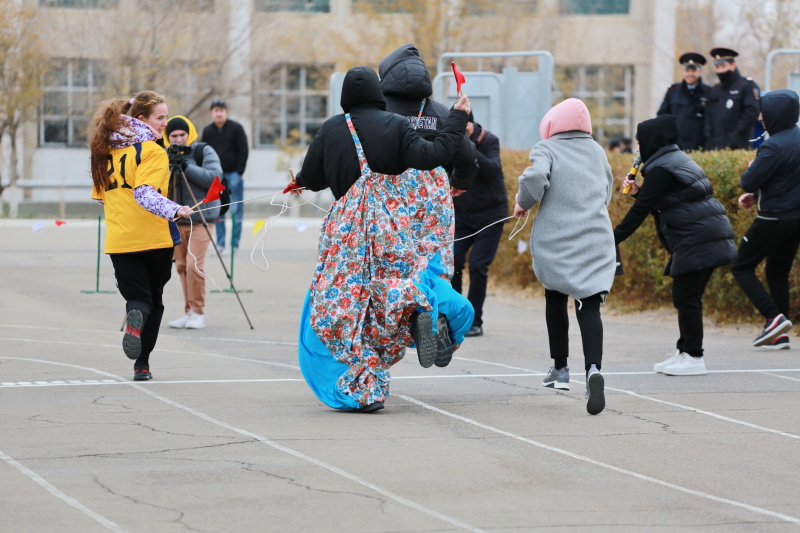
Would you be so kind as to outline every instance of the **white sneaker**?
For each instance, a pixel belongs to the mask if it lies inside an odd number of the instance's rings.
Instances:
[[[680,360],[681,356],[681,352],[676,349],[675,353],[664,361],[657,363],[653,366],[653,371],[659,373],[663,373],[665,368],[676,363]]]
[[[682,353],[679,361],[666,367],[663,371],[664,375],[681,376],[706,375],[707,372],[703,357],[693,357],[686,353]]]
[[[195,311],[190,311],[190,316],[188,320],[185,325],[185,329],[203,329],[205,326],[204,319],[204,315],[193,312]]]
[[[190,319],[190,315],[187,314],[179,318],[168,323],[169,327],[178,329],[182,329],[186,327],[187,323]]]

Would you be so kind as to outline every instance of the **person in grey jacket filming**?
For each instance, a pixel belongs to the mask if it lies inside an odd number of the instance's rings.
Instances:
[[[174,256],[184,295],[184,315],[168,323],[171,328],[201,329],[205,327],[205,299],[206,289],[204,272],[206,254],[210,243],[214,220],[219,216],[220,200],[214,200],[203,204],[202,218],[199,212],[191,216],[191,222],[186,217],[177,221],[182,243],[175,247]],[[222,169],[218,155],[212,147],[205,143],[195,142],[197,138],[196,130],[190,119],[177,115],[168,122],[165,132],[169,144],[180,149],[180,145],[187,146],[189,150],[171,150],[171,167],[177,164],[180,168],[172,168],[170,187],[170,197],[189,205],[193,205],[205,198],[215,178],[222,176]],[[208,232],[200,226],[204,221],[212,220],[208,225]],[[174,161],[176,151],[180,162]]]

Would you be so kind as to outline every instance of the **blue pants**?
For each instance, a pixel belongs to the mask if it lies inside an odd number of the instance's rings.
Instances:
[[[231,246],[238,249],[241,236],[243,215],[243,209],[244,203],[242,203],[244,190],[243,179],[237,172],[224,173],[224,175],[227,180],[230,191],[231,202],[241,202],[230,205],[229,212],[232,218],[232,225]],[[224,249],[226,241],[226,233],[225,214],[216,221],[216,234],[217,246]]]
[[[338,378],[348,370],[348,365],[337,360],[317,336],[311,327],[310,316],[310,290],[306,296],[301,316],[299,336],[299,364],[304,377],[312,390],[321,401],[334,409],[347,410],[358,408],[362,405],[339,389]],[[437,256],[429,264],[416,285],[426,296],[433,309],[431,311],[434,327],[438,313],[443,313],[448,319],[452,341],[456,344],[463,342],[464,335],[471,327],[474,316],[472,305],[465,297],[453,290],[449,282],[438,276],[443,272]]]

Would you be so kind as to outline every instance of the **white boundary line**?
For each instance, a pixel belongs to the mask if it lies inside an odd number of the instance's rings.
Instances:
[[[794,439],[800,439],[800,435],[785,432],[753,424],[740,420],[727,417],[708,411],[677,403],[646,396],[635,392],[623,389],[609,387],[605,387],[605,391],[613,391],[629,395],[638,398],[690,411],[724,421],[740,425]],[[469,359],[469,361],[516,370],[524,372],[534,372],[529,369],[492,362],[473,359]],[[585,386],[584,382],[576,380],[571,381]],[[604,375],[612,375],[610,372]]]
[[[623,389],[607,387],[604,390],[622,393],[638,398],[690,411],[724,421],[762,431],[782,436],[800,440],[800,435],[786,432],[750,423],[686,405],[659,399]],[[253,362],[275,366],[287,367],[299,371],[299,367],[291,365],[223,355],[199,352],[190,352],[199,355],[207,355],[215,357]],[[495,362],[466,358],[462,358],[462,360],[515,370],[534,375],[545,375],[526,368],[513,366]],[[118,347],[115,345],[109,345],[86,343],[77,343],[65,341],[53,341],[11,338],[0,338],[0,340],[11,340],[37,343],[35,342],[91,346],[109,346]],[[159,350],[163,352],[186,353],[182,351],[168,350]],[[11,358],[9,359],[30,360],[35,361],[35,359],[19,358]],[[573,380],[573,382],[583,385],[581,381]],[[749,372],[761,372],[756,369]],[[10,386],[0,388],[15,388]],[[611,372],[605,375],[613,375]],[[423,376],[417,379],[425,379]]]
[[[96,521],[108,529],[120,533],[127,533],[127,531],[118,525],[92,510],[72,497],[67,495],[56,487],[34,472],[0,450],[0,457],[4,462],[13,467],[46,490],[51,494],[82,513]]]
[[[773,374],[769,372],[771,372],[778,371],[776,370],[772,370],[768,372],[766,371],[759,371],[759,373],[770,376],[779,378],[793,381],[800,382],[800,379],[787,376],[783,376],[778,374]]]
[[[454,518],[424,506],[359,477],[333,465],[277,443],[265,437],[234,426],[219,420],[187,406],[153,392],[133,382],[123,382],[131,387],[152,397],[162,402],[182,410],[206,421],[239,434],[256,440],[273,448],[330,471],[376,492],[400,504],[462,529],[476,533],[488,533],[480,529]],[[39,359],[31,359],[8,357],[0,357],[4,359],[17,360],[21,359],[90,371],[101,375],[123,380],[120,376],[89,367]]]
[[[792,523],[800,524],[800,518],[782,514],[777,512],[726,498],[716,496],[625,469],[533,440],[487,425],[466,417],[452,413],[407,396],[401,395],[393,395],[411,403],[426,409],[497,434],[513,439],[590,464],[645,481],[669,488],[694,496],[729,505]]]

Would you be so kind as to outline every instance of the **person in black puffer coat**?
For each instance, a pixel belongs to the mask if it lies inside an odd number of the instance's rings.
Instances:
[[[475,122],[471,112],[466,130],[471,141],[476,145],[479,165],[477,178],[469,190],[454,199],[455,214],[454,273],[451,283],[454,289],[461,294],[462,288],[462,274],[468,251],[469,253],[469,286],[468,297],[475,311],[473,323],[466,337],[483,336],[482,308],[485,301],[489,267],[495,257],[503,232],[503,224],[492,224],[508,216],[508,202],[500,155],[500,143],[498,137]]]
[[[747,208],[757,205],[758,215],[747,231],[739,247],[739,258],[732,268],[733,275],[746,294],[767,321],[762,333],[753,341],[753,345],[774,349],[789,348],[789,338],[785,333],[793,327],[789,320],[790,302],[788,278],[800,243],[800,129],[797,124],[800,113],[800,101],[796,92],[789,90],[780,90],[767,93],[762,100],[762,116],[764,125],[770,136],[759,148],[756,157],[741,178],[740,185],[747,192],[739,198],[740,205]],[[766,276],[769,289],[769,293],[755,274],[755,268],[766,259]]]
[[[672,375],[703,375],[707,373],[703,356],[702,295],[715,267],[731,264],[737,257],[733,231],[723,205],[714,198],[712,186],[701,168],[677,147],[677,119],[671,115],[662,115],[638,124],[637,134],[643,165],[641,172],[645,180],[641,188],[633,181],[624,180],[624,186],[631,184],[636,201],[619,225],[614,230],[615,242],[619,244],[629,237],[651,212],[654,216],[659,239],[671,256],[663,273],[673,278],[672,292],[673,304],[677,310],[680,335],[674,355],[654,366],[654,371]]]
[[[418,49],[412,43],[400,47],[388,55],[379,65],[380,86],[386,100],[386,110],[406,117],[413,127],[417,123],[416,130],[420,136],[429,141],[433,140],[443,128],[449,113],[447,106],[432,100],[432,82],[426,65],[420,57]],[[478,168],[475,145],[463,134],[457,152],[444,166],[450,181],[452,195],[457,196],[470,187],[475,179]],[[418,125],[417,119],[422,101],[426,101]]]

